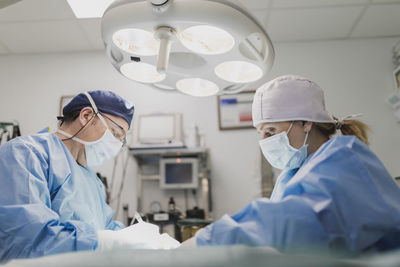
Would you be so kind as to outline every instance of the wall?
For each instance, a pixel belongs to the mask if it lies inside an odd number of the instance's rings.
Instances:
[[[18,120],[23,134],[34,133],[49,125],[54,129],[58,112],[60,96],[72,94],[86,89],[110,89],[133,102],[140,113],[157,112],[183,112],[185,126],[195,121],[206,135],[206,142],[211,151],[214,206],[216,219],[226,212],[234,213],[260,194],[259,161],[257,135],[255,130],[218,131],[217,108],[216,97],[196,98],[173,93],[164,93],[127,80],[115,71],[102,52],[88,53],[29,55],[13,55],[0,57],[0,78],[1,82],[0,111],[0,121]],[[382,160],[393,176],[400,176],[400,129],[384,99],[392,92],[394,85],[392,76],[391,49],[397,39],[373,39],[369,40],[334,41],[303,43],[286,43],[276,44],[276,63],[268,78],[289,73],[304,75],[320,84],[326,91],[327,108],[338,117],[360,112],[364,114],[363,119],[372,127],[371,147]],[[123,202],[130,203],[132,215],[136,203],[134,191],[136,184],[134,177],[135,164],[123,153],[119,160],[117,177],[121,177],[122,161],[128,159],[127,179],[124,185]],[[106,176],[111,177],[113,162],[109,162],[100,169]],[[114,196],[119,186],[120,180],[115,180]],[[163,208],[168,208],[165,202]]]

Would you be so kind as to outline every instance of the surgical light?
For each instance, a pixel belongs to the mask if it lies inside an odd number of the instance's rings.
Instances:
[[[157,72],[156,67],[150,64],[145,63],[141,62],[134,62],[132,63],[128,63],[121,66],[120,70],[123,75],[132,80],[137,81],[143,83],[157,83],[165,79],[165,74],[161,74]]]
[[[153,85],[158,88],[161,89],[170,91],[172,90],[176,90],[175,88],[170,86],[159,83],[154,83]]]
[[[176,85],[177,89],[183,93],[193,96],[202,97],[208,96],[215,95],[219,90],[218,86],[214,83],[210,81],[204,79],[198,78],[186,78],[188,79],[183,79],[178,81]]]
[[[244,61],[230,61],[219,64],[215,69],[215,72],[218,77],[227,81],[235,83],[248,83],[253,82],[258,80],[262,77],[263,73],[261,68],[254,64]]]
[[[254,88],[264,82],[264,78],[273,65],[274,57],[274,50],[271,42],[265,30],[249,11],[236,0],[116,0],[105,11],[102,20],[102,37],[106,47],[106,53],[114,67],[122,74],[132,80],[148,84],[160,90],[172,92],[176,91],[195,96],[205,96],[228,93],[237,93],[249,87]]]
[[[122,50],[135,55],[144,56],[150,56],[157,55],[159,47],[159,42],[156,40],[151,32],[139,29],[122,29],[114,33],[113,38],[113,42],[116,46]]]
[[[190,27],[182,31],[179,37],[182,44],[187,48],[192,51],[196,53],[210,55],[215,55],[225,53],[229,51],[234,47],[235,41],[231,34],[222,29],[215,27],[207,25],[196,26]]]

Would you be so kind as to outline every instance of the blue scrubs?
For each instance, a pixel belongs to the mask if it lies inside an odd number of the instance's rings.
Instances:
[[[300,169],[295,169],[283,172],[278,179],[270,200],[266,199],[255,200],[234,216],[225,215],[219,220],[198,232],[196,236],[197,246],[242,244],[271,246],[283,252],[297,252],[311,250],[337,251],[348,253],[358,253],[368,250],[377,250],[382,251],[400,247],[400,190],[381,162],[366,145],[354,136],[339,136],[333,138],[320,147],[316,152],[309,156]]]
[[[33,257],[80,250],[94,250],[97,246],[97,231],[106,229],[115,230],[125,227],[120,222],[112,221],[113,212],[105,201],[105,189],[93,170],[79,166],[63,143],[56,135],[47,133],[21,137],[11,140],[0,147],[0,261],[15,258]]]

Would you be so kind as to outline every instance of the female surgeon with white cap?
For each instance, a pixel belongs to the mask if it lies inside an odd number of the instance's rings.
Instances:
[[[341,120],[330,115],[325,108],[323,90],[315,83],[303,77],[288,75],[274,79],[258,89],[253,100],[253,123],[261,135],[260,147],[265,157],[272,166],[282,170],[270,199],[257,199],[233,216],[225,215],[219,220],[198,232],[195,238],[196,246],[241,244],[273,247],[283,252],[326,251],[355,254],[367,251],[383,251],[400,247],[400,190],[381,162],[368,147],[367,125],[349,116]],[[339,129],[342,135],[335,135]]]

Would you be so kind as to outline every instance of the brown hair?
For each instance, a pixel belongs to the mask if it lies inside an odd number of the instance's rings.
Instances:
[[[78,111],[73,111],[73,112],[65,116],[58,116],[57,118],[59,122],[59,126],[60,128],[63,124],[67,124],[67,125],[71,123],[77,119],[79,117],[81,110],[76,110]]]
[[[360,139],[363,142],[369,146],[368,137],[368,132],[370,129],[368,125],[364,123],[359,120],[346,120],[341,123],[334,115],[333,117],[338,123],[313,123],[316,129],[329,138],[336,133],[337,130],[340,130],[343,135],[353,135]]]

